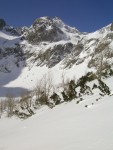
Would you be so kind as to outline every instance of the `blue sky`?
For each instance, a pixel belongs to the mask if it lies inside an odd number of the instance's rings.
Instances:
[[[71,26],[75,27],[81,31],[91,32],[101,28],[107,25],[113,21],[113,0],[0,0],[0,18],[4,18],[8,23],[8,24],[16,27],[21,26],[30,26],[36,18],[38,18],[42,16],[48,16],[52,17],[57,16],[61,18],[65,23]]]

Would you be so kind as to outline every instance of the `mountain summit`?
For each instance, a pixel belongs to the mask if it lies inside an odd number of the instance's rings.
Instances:
[[[36,19],[32,25],[25,34],[27,36],[25,36],[28,41],[33,44],[36,44],[40,42],[57,42],[63,40],[69,40],[71,37],[70,38],[69,33],[74,33],[79,35],[80,34],[78,30],[74,28],[72,28],[64,24],[62,20],[61,20],[57,17],[53,18],[47,17],[43,17]]]

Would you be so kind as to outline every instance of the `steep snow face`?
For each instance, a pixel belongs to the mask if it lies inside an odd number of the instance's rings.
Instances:
[[[112,62],[113,52],[112,40],[113,38],[113,32],[111,30],[111,24],[99,30],[94,32],[95,33],[88,33],[85,35],[83,35],[81,40],[79,41],[78,42],[76,46],[75,45],[75,50],[70,52],[70,54],[66,56],[63,63],[65,66],[72,67],[72,65],[79,65],[79,64],[84,62],[86,60],[84,59],[89,59],[88,67],[91,68],[93,67],[94,69],[98,70],[97,67],[98,67],[100,63],[99,63],[103,55],[103,62],[107,64],[107,63],[111,65],[112,65],[113,61]]]
[[[13,35],[12,34],[12,28],[4,27],[4,29],[2,30],[0,30],[0,71],[3,72],[7,73],[12,71],[12,70],[14,66],[14,65],[18,65],[19,61],[19,59],[22,59],[18,56],[23,52],[21,51],[23,50],[19,49],[19,44],[21,40],[21,37]],[[6,30],[7,29],[11,29],[11,32]]]
[[[1,30],[0,31],[0,92],[0,96],[3,96],[9,93],[7,92],[13,90],[13,87],[12,87],[8,89],[3,87],[6,83],[7,84],[13,80],[15,80],[20,74],[25,63],[25,61],[23,57],[23,52],[22,48],[19,44],[21,41],[21,36],[19,36],[17,32],[14,28],[7,26],[6,26]]]

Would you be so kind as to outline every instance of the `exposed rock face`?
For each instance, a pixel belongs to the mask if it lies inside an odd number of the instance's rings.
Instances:
[[[10,48],[0,49],[0,61],[1,59],[0,66],[0,72],[9,73],[11,72],[14,66],[18,67],[20,66],[20,62],[24,61],[22,62],[24,62],[25,58],[24,59],[24,54],[22,48],[22,46],[21,48],[18,44],[15,48]]]
[[[38,44],[40,42],[45,41],[54,42],[62,40],[66,38],[67,38],[64,32],[59,28],[55,22],[55,20],[48,17],[46,17],[42,18],[44,17],[37,19],[35,21],[29,30],[27,34],[26,38],[30,43],[34,44]]]
[[[5,19],[0,19],[0,30],[4,29],[2,28],[5,27],[6,23],[4,20]]]
[[[7,33],[8,32],[12,35],[18,36],[21,35],[14,27],[7,26],[6,25],[4,29]]]
[[[71,43],[67,43],[63,45],[62,44],[56,45],[55,46],[51,48],[46,50],[40,57],[41,64],[45,65],[45,64],[50,68],[56,65],[57,64],[67,56],[65,55],[67,55],[73,50],[75,46]]]

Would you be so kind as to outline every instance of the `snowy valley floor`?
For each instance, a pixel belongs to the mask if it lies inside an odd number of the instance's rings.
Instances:
[[[87,96],[85,100],[78,104],[74,100],[68,103],[64,103],[51,109],[44,107],[37,111],[35,115],[28,119],[23,121],[15,118],[8,119],[4,118],[0,119],[0,150],[113,150],[113,96],[109,97],[110,96],[106,96],[97,102],[93,96],[92,100],[95,105],[89,105],[92,103]],[[85,106],[86,104],[90,106],[87,109]]]

